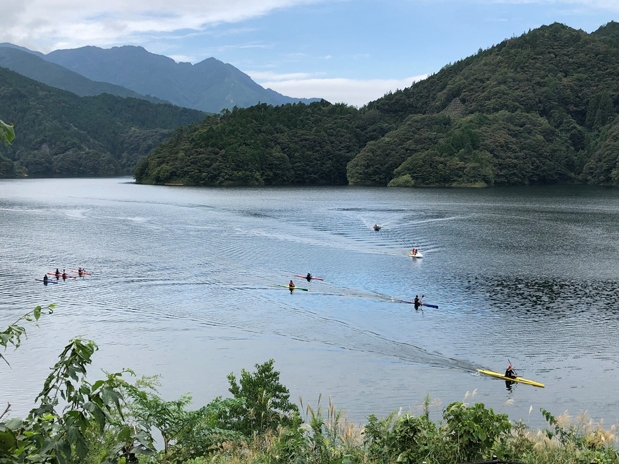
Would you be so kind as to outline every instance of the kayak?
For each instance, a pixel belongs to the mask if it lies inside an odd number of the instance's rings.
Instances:
[[[89,275],[93,275],[92,274],[91,272],[82,271],[81,274]],[[76,273],[80,274],[79,273],[79,271],[77,270],[71,270],[71,272]]]
[[[485,375],[491,376],[497,378],[499,378],[506,381],[510,381],[517,382],[541,388],[543,388],[546,386],[544,384],[523,378],[518,376],[514,378],[507,377],[502,374],[495,372],[481,369],[477,369],[477,371]]]
[[[46,274],[59,278],[63,278],[62,275],[63,274],[57,274],[53,272],[49,272]],[[76,278],[76,276],[67,275],[66,274],[64,278]]]
[[[322,281],[325,279],[318,277],[311,276],[310,280],[318,280]],[[302,278],[307,280],[307,276],[301,275],[294,275],[297,277]]]
[[[426,303],[422,303],[419,305],[436,309],[440,308],[436,305]],[[399,300],[399,302],[404,303],[411,304],[415,304],[414,301]]]
[[[406,254],[408,255],[406,256],[413,258],[423,258],[423,255],[419,252],[418,252],[415,254],[414,254],[411,252],[410,252]]]
[[[59,283],[56,281],[52,281],[50,278],[49,280],[48,278],[47,283],[51,283],[55,284]],[[35,281],[44,282],[45,282],[44,279],[36,278],[35,277]]]
[[[278,285],[278,286],[287,288],[291,290],[297,290],[308,291],[308,289],[306,288],[297,287],[297,286],[292,287],[288,285]]]

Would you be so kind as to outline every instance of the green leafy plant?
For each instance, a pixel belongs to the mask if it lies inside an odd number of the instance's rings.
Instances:
[[[6,124],[6,123],[1,120],[0,121],[0,141],[3,141],[7,144],[11,143],[14,140],[15,136],[13,125]]]
[[[113,435],[113,441],[98,461],[108,463],[128,462],[138,454],[151,454],[152,439],[148,430],[123,423],[121,381],[122,373],[108,374],[106,379],[91,384],[86,380],[87,368],[97,347],[93,341],[74,339],[66,346],[45,382],[43,389],[36,398],[36,405],[25,419],[14,418],[2,422],[11,405],[0,416],[0,463],[38,462],[59,464],[85,462],[89,455],[93,435],[92,431],[94,427],[101,434]],[[26,331],[20,322],[25,321],[37,322],[43,313],[53,313],[54,304],[44,308],[39,306],[19,319],[0,334],[0,344],[5,348],[10,345],[18,348]]]
[[[191,396],[185,394],[176,400],[167,401],[160,397],[156,387],[160,385],[157,377],[143,377],[133,385],[126,382],[122,384],[122,388],[128,400],[126,410],[129,417],[146,429],[155,428],[161,433],[164,446],[162,458],[164,462],[181,462],[206,455],[215,451],[218,444],[224,441],[237,439],[241,435],[237,432],[223,429],[219,427],[219,416],[231,409],[240,405],[242,401],[231,399],[222,400],[217,398],[206,406],[197,410],[187,410],[187,406],[191,403]]]
[[[393,413],[380,421],[375,415],[371,415],[365,428],[365,442],[370,458],[379,462],[389,463],[393,462],[412,463],[424,461],[431,461],[432,457],[440,448],[438,429],[427,414],[417,417],[407,414],[400,416]]]
[[[507,439],[512,427],[507,415],[494,413],[493,408],[486,408],[483,403],[476,403],[472,405],[468,405],[461,402],[454,402],[447,406],[444,411],[443,417],[446,422],[445,427],[448,438],[453,445],[454,457],[463,462],[467,462],[488,457],[492,452],[497,441]]]
[[[289,390],[280,383],[279,372],[274,369],[274,360],[272,359],[264,363],[255,365],[255,374],[242,369],[238,383],[235,375],[232,373],[227,376],[230,385],[229,390],[235,399],[242,400],[230,408],[224,422],[230,429],[238,431],[246,436],[251,436],[255,433],[261,434],[268,430],[275,430],[280,426],[287,426],[293,424],[293,416],[299,413],[298,407],[289,401]]]
[[[13,436],[14,442],[5,452],[4,462],[56,462],[60,464],[77,461],[82,462],[89,455],[89,445],[86,438],[87,431],[95,424],[101,433],[112,425],[118,425],[114,417],[115,412],[122,418],[122,396],[119,390],[121,373],[111,374],[104,380],[99,380],[92,384],[86,381],[86,368],[91,362],[91,358],[97,347],[94,342],[74,339],[66,346],[45,382],[43,389],[36,399],[37,405],[24,420],[14,419],[3,424],[4,430]],[[127,425],[114,428],[115,444],[102,462],[109,463],[118,463],[121,459],[138,454],[150,454],[152,438],[147,430],[140,430]]]
[[[20,317],[13,323],[8,326],[6,330],[0,333],[0,344],[5,350],[11,344],[16,350],[21,345],[21,336],[26,336],[26,329],[21,325],[22,321],[29,322],[33,322],[36,324],[42,314],[52,314],[56,305],[52,304],[44,308],[42,306],[38,306],[32,311],[25,314]],[[9,365],[8,361],[4,355],[0,352],[0,358],[4,360]]]

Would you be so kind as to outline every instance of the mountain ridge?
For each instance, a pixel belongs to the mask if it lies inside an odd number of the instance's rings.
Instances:
[[[11,47],[0,45],[0,66],[47,85],[72,92],[80,96],[93,96],[105,93],[122,97],[140,98],[155,103],[170,103],[161,99],[137,93],[123,87],[108,83],[94,81],[54,63],[44,60],[44,55],[28,51],[22,47]]]
[[[127,88],[141,94],[152,95],[177,105],[217,114],[223,108],[244,107],[251,106],[260,102],[275,105],[303,102],[308,103],[316,99],[291,98],[280,94],[270,89],[265,89],[255,82],[246,74],[229,64],[211,57],[194,64],[185,62],[177,63],[171,58],[149,52],[142,47],[126,46],[107,49],[91,46],[68,50],[56,50],[46,55],[45,59],[78,73],[90,79],[107,82]]]

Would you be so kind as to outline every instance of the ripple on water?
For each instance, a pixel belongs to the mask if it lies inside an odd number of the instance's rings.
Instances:
[[[57,310],[28,341],[43,367],[9,372],[10,396],[19,405],[32,400],[20,396],[28,384],[40,384],[60,347],[72,336],[82,335],[95,339],[102,348],[96,358],[109,370],[124,367],[150,366],[149,374],[164,373],[164,391],[172,396],[192,390],[200,405],[225,391],[225,375],[274,356],[294,395],[322,393],[336,397],[336,405],[350,409],[356,417],[419,405],[427,392],[445,401],[461,400],[465,392],[480,388],[480,399],[495,408],[514,397],[514,413],[526,412],[531,404],[562,411],[568,403],[599,416],[614,405],[607,400],[608,381],[617,371],[617,282],[619,255],[616,200],[607,201],[608,191],[580,200],[534,193],[524,202],[522,191],[493,190],[481,191],[374,189],[254,189],[249,196],[245,189],[169,189],[123,184],[110,178],[85,184],[72,180],[46,181],[44,190],[72,191],[72,197],[36,195],[38,181],[10,184],[11,190],[0,201],[0,234],[7,239],[0,246],[0,317],[10,319],[37,304],[58,303]],[[524,374],[549,384],[546,392],[523,388],[507,393],[502,383],[468,374],[475,366],[501,370],[510,358]],[[80,266],[94,270],[93,276],[44,287],[33,279],[56,267],[74,269]],[[440,306],[417,311],[397,300],[413,300],[415,293]],[[279,286],[292,279],[310,290],[292,292]],[[414,245],[424,253],[423,260],[412,260],[405,255]],[[576,239],[588,247],[586,252],[568,256]],[[326,279],[309,283],[294,275],[308,272]],[[384,227],[377,233],[372,228],[376,222]]]

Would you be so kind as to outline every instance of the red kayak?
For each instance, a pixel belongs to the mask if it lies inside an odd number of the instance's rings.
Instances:
[[[65,276],[63,277],[62,273],[57,274],[54,272],[48,272],[47,275],[50,275],[59,278],[76,278],[76,276],[72,276],[67,274],[63,275]]]
[[[71,270],[71,272],[85,275],[92,275],[92,273],[90,272],[85,271],[81,271],[81,273],[77,270]]]
[[[310,280],[319,280],[321,281],[325,280],[323,278],[311,276]],[[302,278],[307,280],[307,276],[305,275],[294,275],[297,277]]]

